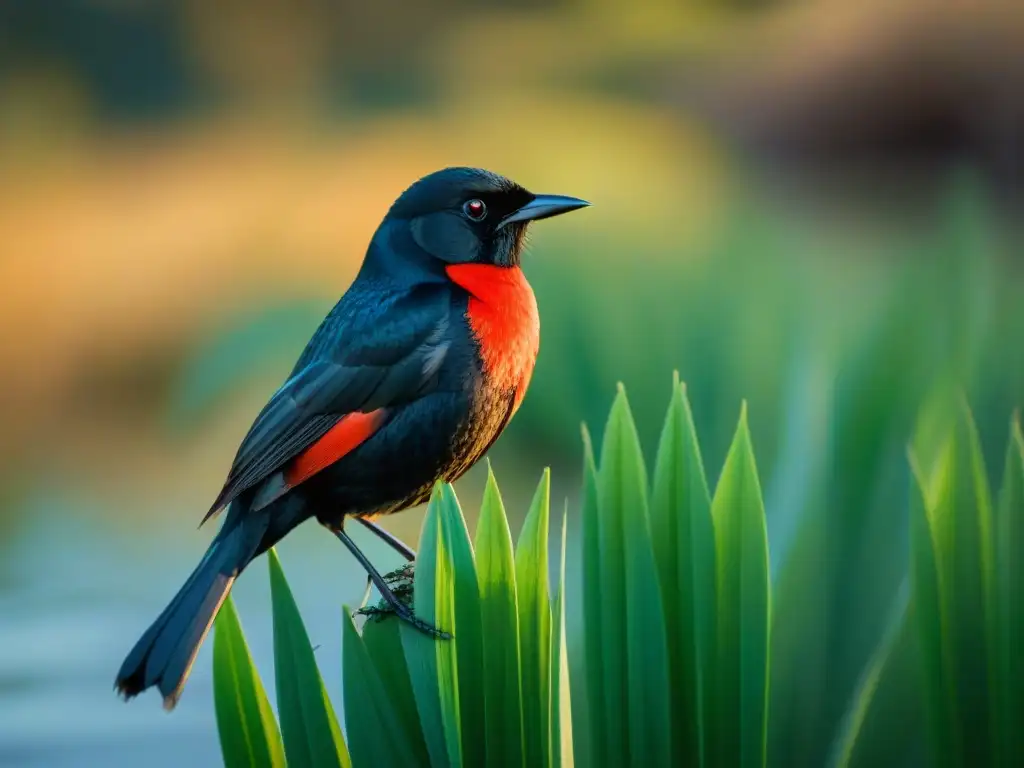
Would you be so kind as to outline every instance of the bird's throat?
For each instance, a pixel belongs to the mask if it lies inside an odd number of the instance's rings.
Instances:
[[[491,383],[503,390],[515,392],[517,407],[531,378],[539,346],[539,317],[534,293],[519,267],[502,267],[486,264],[458,264],[447,266],[446,270],[450,279],[469,293],[467,318],[478,343],[480,357],[485,371]]]

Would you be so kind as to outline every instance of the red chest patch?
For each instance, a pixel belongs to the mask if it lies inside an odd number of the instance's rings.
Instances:
[[[514,407],[518,407],[531,378],[539,348],[539,317],[534,293],[519,267],[500,267],[482,264],[459,264],[446,266],[446,271],[451,280],[463,288],[470,294],[467,317],[479,344],[481,358],[486,372],[494,384],[504,390],[516,390],[516,399]]]

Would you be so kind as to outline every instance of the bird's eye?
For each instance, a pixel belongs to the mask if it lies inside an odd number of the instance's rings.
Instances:
[[[468,201],[464,204],[463,209],[467,217],[475,221],[481,221],[487,216],[487,208],[483,201],[478,199],[473,199]]]

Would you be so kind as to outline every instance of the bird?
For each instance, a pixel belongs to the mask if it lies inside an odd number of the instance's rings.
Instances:
[[[519,408],[532,377],[539,348],[539,316],[535,295],[520,266],[529,224],[590,205],[576,197],[533,193],[506,177],[480,168],[449,167],[424,176],[406,189],[391,206],[372,237],[356,277],[310,338],[288,377],[261,410],[239,446],[223,486],[202,522],[223,512],[223,522],[202,559],[175,596],[129,652],[116,676],[115,689],[127,700],[155,686],[169,711],[176,706],[200,647],[233,583],[247,566],[304,521],[315,520],[336,536],[358,561],[398,618],[435,637],[448,638],[398,599],[343,527],[352,517],[412,562],[415,553],[373,520],[424,503],[437,482],[455,482],[487,452]]]

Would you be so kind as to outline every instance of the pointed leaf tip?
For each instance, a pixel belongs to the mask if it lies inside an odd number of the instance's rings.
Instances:
[[[268,559],[270,576],[276,683],[281,732],[287,761],[294,765],[309,765],[315,755],[323,760],[323,764],[345,767],[352,765],[342,734],[318,669],[309,637],[276,552],[271,548]]]
[[[551,477],[550,468],[546,467],[542,471],[540,479],[537,484],[531,504],[530,511],[538,504],[541,499],[548,500],[550,495]]]
[[[770,605],[769,557],[764,505],[755,459],[745,418],[745,402],[735,436],[728,452],[712,501],[712,514],[716,544],[717,619],[715,639],[716,664],[712,674],[715,680],[715,703],[713,707],[715,764],[764,765],[767,740],[767,713]]]
[[[500,490],[495,476],[489,465],[485,486],[484,497],[485,504],[489,498],[503,506]]]
[[[476,548],[481,636],[488,639],[482,643],[482,668],[487,671],[482,722],[483,741],[491,753],[483,764],[495,764],[505,758],[511,764],[523,764],[522,712],[517,585],[513,543],[499,489],[493,477],[489,477],[484,493],[476,535]]]
[[[550,509],[548,472],[544,471],[538,484],[521,531],[515,553],[515,572],[518,603],[521,701],[526,765],[548,765],[551,695],[550,662],[552,619],[549,580],[549,527]]]
[[[581,425],[581,438],[583,443],[585,463],[589,459],[593,464],[593,443],[591,435],[585,421]]]
[[[673,722],[678,735],[673,741],[672,765],[701,765],[702,731],[710,731],[710,718],[703,713],[702,686],[708,689],[712,624],[714,620],[715,543],[709,496],[698,442],[684,388],[678,385],[673,391],[665,417],[656,455],[651,510],[651,531],[656,563],[660,569],[669,649],[669,688]]]

